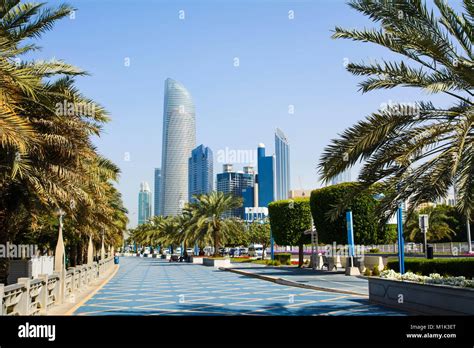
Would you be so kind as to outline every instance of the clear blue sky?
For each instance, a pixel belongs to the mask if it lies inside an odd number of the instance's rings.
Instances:
[[[153,188],[153,170],[161,164],[163,89],[165,78],[170,77],[183,83],[192,95],[196,106],[197,142],[211,147],[215,155],[221,149],[254,150],[261,141],[266,144],[267,152],[274,153],[274,131],[277,126],[286,133],[291,145],[291,189],[308,189],[320,187],[315,165],[324,146],[346,128],[389,101],[412,102],[427,98],[444,104],[445,98],[424,95],[413,89],[399,89],[361,94],[356,84],[361,80],[344,70],[344,60],[357,61],[392,57],[388,51],[372,45],[330,39],[331,32],[336,25],[361,28],[374,25],[339,0],[288,1],[268,0],[194,0],[190,1],[140,0],[82,0],[67,2],[78,9],[74,19],[64,19],[39,42],[43,49],[34,57],[62,59],[89,72],[92,76],[79,78],[77,82],[82,92],[105,106],[112,118],[101,137],[95,141],[101,153],[118,164],[122,172],[118,187],[130,212],[131,226],[136,224],[139,183],[146,180]],[[221,171],[222,163],[216,163],[215,172]],[[289,105],[294,105],[294,114],[288,114]],[[240,62],[240,67],[233,66],[236,56]],[[131,59],[129,68],[124,63],[126,58]],[[294,19],[289,19],[289,11],[294,11]],[[357,168],[353,168],[352,177],[356,178]],[[185,19],[180,19],[180,10],[184,11]],[[130,153],[130,161],[125,160],[126,153]],[[49,1],[51,6],[59,1]]]

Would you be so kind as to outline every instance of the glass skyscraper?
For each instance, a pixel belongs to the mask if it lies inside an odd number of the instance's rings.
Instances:
[[[213,189],[213,178],[214,174],[213,169],[213,153],[211,149],[202,145],[200,145],[193,150],[189,159],[189,176],[188,180],[189,184],[189,201],[191,201],[193,195],[205,194],[210,193]]]
[[[289,195],[290,187],[290,157],[289,144],[287,139],[285,135],[281,130],[277,128],[275,134],[275,148],[276,170],[275,176],[276,182],[276,200],[288,199]]]
[[[159,216],[161,215],[160,206],[160,202],[161,196],[160,192],[161,178],[161,169],[159,168],[155,168],[154,175],[154,216]]]
[[[172,79],[168,78],[165,82],[163,121],[162,165],[160,212],[162,216],[176,216],[180,213],[189,196],[188,191],[188,172],[189,158],[196,143],[195,108],[190,94],[182,84]]]
[[[231,194],[237,197],[243,197],[243,193],[246,188],[253,187],[254,183],[254,178],[255,174],[253,168],[249,166],[244,168],[244,172],[234,172],[232,164],[224,164],[223,169],[223,173],[217,173],[217,191],[222,192],[226,194]],[[244,206],[234,209],[224,214],[227,217],[235,217],[244,218]]]
[[[258,147],[257,153],[258,175],[258,206],[263,207],[268,207],[268,204],[275,200],[275,193],[276,189],[275,184],[275,156],[265,156],[265,144],[260,143]]]
[[[146,221],[150,219],[152,210],[151,207],[151,192],[149,186],[147,182],[142,182],[140,185],[140,189],[138,199],[138,226],[146,222]]]

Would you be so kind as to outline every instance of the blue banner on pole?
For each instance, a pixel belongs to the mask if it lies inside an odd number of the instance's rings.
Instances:
[[[354,257],[354,248],[355,250],[354,242],[353,225],[352,212],[353,211],[350,210],[346,211],[346,220],[347,226],[348,240],[349,252],[349,256]]]

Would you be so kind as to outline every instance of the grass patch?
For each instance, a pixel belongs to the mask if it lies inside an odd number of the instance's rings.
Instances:
[[[230,258],[230,261],[234,263],[246,263],[254,261],[247,257],[236,257],[234,258]]]

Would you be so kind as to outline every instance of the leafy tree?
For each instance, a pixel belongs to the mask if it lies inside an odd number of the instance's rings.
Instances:
[[[334,243],[347,244],[347,225],[345,212],[335,217],[331,214],[334,207],[340,205],[345,209],[351,209],[353,217],[354,238],[356,244],[365,244],[390,243],[396,241],[396,232],[394,236],[389,227],[384,224],[381,220],[377,208],[379,203],[374,197],[379,191],[377,185],[366,191],[360,192],[360,184],[352,182],[333,185],[312,191],[310,200],[311,210],[315,226],[318,232],[318,240],[322,243]]]
[[[311,212],[308,198],[297,198],[293,200],[281,200],[270,203],[268,207],[269,211],[269,217],[274,240],[277,244],[282,245],[299,246],[299,267],[303,266],[304,249],[303,251],[304,244],[308,244],[311,242],[310,235],[304,235],[304,231],[305,231],[311,228]]]
[[[271,232],[270,227],[270,223],[264,223],[254,222],[248,225],[248,238],[250,243],[257,244],[261,244],[263,248],[262,255],[262,259],[266,258],[265,257],[265,252],[266,248],[270,245],[270,236]]]
[[[471,216],[474,206],[474,104],[473,100],[474,72],[473,34],[474,20],[474,6],[472,0],[463,0],[463,13],[457,13],[443,0],[434,0],[438,16],[420,0],[351,0],[348,5],[378,24],[378,28],[361,30],[336,27],[333,37],[373,43],[387,49],[401,57],[403,61],[381,61],[370,63],[351,62],[347,66],[348,71],[355,75],[368,77],[359,85],[362,92],[399,87],[414,87],[428,93],[442,93],[452,97],[453,103],[447,107],[435,107],[431,102],[419,102],[409,105],[398,103],[384,107],[346,130],[325,149],[320,159],[319,166],[322,179],[327,181],[360,161],[364,162],[358,179],[363,183],[361,190],[370,187],[373,183],[380,182],[386,192],[390,191],[382,201],[381,208],[387,218],[393,214],[399,201],[407,201],[411,211],[424,202],[431,202],[447,194],[450,187],[454,186],[457,192],[457,207],[464,216]]]

